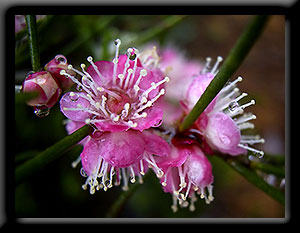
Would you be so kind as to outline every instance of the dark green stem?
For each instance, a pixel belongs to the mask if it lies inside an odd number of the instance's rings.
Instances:
[[[267,183],[259,176],[253,171],[244,165],[236,159],[232,158],[225,159],[218,156],[214,156],[219,158],[227,164],[241,175],[248,181],[253,184],[268,195],[280,203],[280,204],[285,205],[285,196],[283,192]]]
[[[223,87],[229,79],[238,68],[241,64],[262,32],[267,21],[270,16],[255,16],[249,24],[238,40],[235,45],[230,52],[220,69],[218,73],[208,86],[191,111],[185,118],[179,127],[179,131],[183,131],[189,128],[196,120]]]
[[[37,33],[36,16],[34,15],[26,15],[25,17],[27,26],[28,38],[30,53],[31,58],[32,70],[35,72],[39,71],[40,67],[40,55],[38,43]]]
[[[21,165],[16,168],[15,173],[16,184],[19,184],[29,177],[42,169],[48,164],[58,158],[66,151],[85,137],[90,133],[92,132],[92,128],[90,126],[86,125],[81,128],[70,135],[67,136],[55,144],[48,148],[44,151],[37,155],[33,158],[27,161]]]
[[[278,176],[276,177],[284,178],[285,176],[285,172],[284,167],[280,167],[272,165],[267,163],[257,162],[250,162],[250,167],[254,169],[259,170],[268,174],[272,174]]]

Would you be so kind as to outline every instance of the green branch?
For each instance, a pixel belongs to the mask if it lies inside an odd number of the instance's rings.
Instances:
[[[63,153],[87,136],[88,134],[92,132],[92,127],[86,125],[81,128],[70,135],[67,136],[55,144],[26,162],[16,168],[15,173],[16,184],[19,184],[32,175],[41,170],[48,164],[53,161],[60,157]]]
[[[208,86],[191,111],[185,118],[179,127],[179,131],[181,132],[189,128],[196,120],[223,87],[235,71],[236,71],[243,61],[262,32],[267,21],[269,17],[267,16],[255,16],[249,24],[246,29],[242,34],[230,52],[220,69],[218,73]]]
[[[29,46],[31,59],[32,69],[35,72],[39,71],[40,67],[40,55],[38,43],[37,33],[36,16],[34,15],[26,15],[25,20],[26,20],[28,37]]]
[[[285,196],[283,192],[267,183],[259,176],[253,171],[244,165],[236,159],[232,158],[222,158],[219,156],[213,156],[218,158],[223,161],[232,168],[245,178],[248,181],[253,184],[257,187],[275,200],[279,202],[280,204],[285,205]]]

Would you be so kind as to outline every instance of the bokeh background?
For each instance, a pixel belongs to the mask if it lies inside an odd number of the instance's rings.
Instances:
[[[285,218],[285,208],[220,161],[212,159],[213,171],[215,179],[214,186],[214,193],[215,199],[210,205],[206,205],[203,200],[199,200],[195,203],[197,211],[191,212],[183,208],[174,214],[171,209],[172,199],[170,194],[164,193],[154,173],[150,174],[142,185],[133,193],[120,213],[119,217],[163,218],[184,217],[221,218]],[[240,75],[245,79],[238,85],[242,91],[249,93],[250,97],[256,99],[256,104],[248,109],[258,117],[255,121],[256,130],[267,142],[259,148],[270,154],[284,155],[285,149],[285,17],[281,15],[273,15],[270,19],[263,33],[231,80]],[[150,16],[138,15],[99,16],[91,15],[57,15],[43,17],[38,24],[39,42],[41,53],[41,65],[45,64],[58,54],[64,54],[70,63],[77,65],[85,61],[87,56],[91,55],[96,59],[113,59],[111,42],[116,38],[120,38],[124,44],[135,46],[134,42],[140,34],[160,25],[168,16],[164,15],[154,15]],[[91,196],[88,191],[82,190],[81,185],[85,182],[85,178],[80,175],[80,165],[74,169],[70,165],[77,157],[81,150],[80,146],[76,146],[30,179],[16,187],[15,194],[15,211],[16,217],[51,217],[90,217],[103,218],[106,213],[122,191],[120,187],[115,187],[105,192],[100,190]],[[252,16],[244,15],[193,15],[186,18],[176,25],[153,39],[163,46],[171,44],[181,49],[187,58],[204,61],[208,55],[214,59],[218,56],[226,57]],[[66,136],[66,132],[63,123],[64,117],[57,105],[51,109],[50,115],[45,118],[39,118],[34,115],[32,108],[24,105],[16,105],[15,109],[16,165],[22,162],[19,156],[31,157]],[[31,68],[29,53],[25,30],[16,34],[15,51],[15,84],[20,85]],[[269,181],[275,177],[269,176]]]

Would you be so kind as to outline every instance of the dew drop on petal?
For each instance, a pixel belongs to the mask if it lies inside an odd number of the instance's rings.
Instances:
[[[66,64],[67,62],[66,58],[63,56],[57,56],[55,57],[56,61],[59,61],[57,62],[62,63]]]
[[[70,96],[71,101],[76,102],[79,98],[79,97],[76,93],[72,92],[71,91]]]
[[[76,90],[78,91],[82,91],[82,89],[83,89],[81,85],[77,85]]]
[[[230,112],[234,112],[239,106],[238,102],[237,101],[233,101],[229,103],[228,108]]]
[[[43,109],[35,109],[34,111],[35,115],[41,118],[44,117],[48,116],[50,112],[50,108],[45,108]]]

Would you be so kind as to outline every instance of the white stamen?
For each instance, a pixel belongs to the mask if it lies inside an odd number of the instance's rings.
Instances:
[[[165,89],[161,89],[158,95],[154,97],[154,98],[150,100],[152,103],[152,104],[156,101],[163,95],[165,94]]]
[[[119,86],[122,87],[124,78],[124,75],[122,74],[118,74],[118,78],[120,79]]]
[[[152,101],[148,101],[145,105],[142,105],[138,110],[137,108],[136,113],[138,113],[142,111],[147,108],[152,106]]]
[[[212,186],[211,184],[207,186],[208,192],[208,199],[210,202],[214,200],[213,193],[213,184]]]
[[[115,54],[115,58],[113,60],[114,65],[113,70],[113,85],[116,85],[116,74],[118,62],[119,50],[120,44],[121,46],[121,41],[120,39],[116,39],[115,41],[116,49]]]
[[[127,117],[128,115],[128,113],[130,106],[129,102],[128,104],[127,102],[124,106],[124,107],[121,113],[121,118],[123,119]]]
[[[136,179],[135,178],[135,174],[134,170],[132,166],[130,166],[129,169],[130,169],[131,177],[130,179],[131,183],[135,183]]]
[[[236,84],[237,82],[241,82],[242,81],[242,77],[240,75],[237,79],[232,82],[231,82],[220,91],[220,93],[223,93],[228,91],[233,88]]]
[[[216,69],[217,71],[218,66],[220,63],[221,61],[222,63],[223,59],[220,55],[219,57],[218,55],[217,60],[214,66],[211,71],[212,74],[215,74]]]
[[[81,161],[81,157],[79,155],[78,158],[74,161],[73,161],[71,165],[72,165],[72,168],[76,168],[76,167],[79,163]]]
[[[140,163],[140,173],[141,175],[145,175],[143,163],[143,161],[141,158]]]
[[[93,59],[90,55],[87,59],[87,60],[92,66],[99,77],[99,78],[103,79],[104,77],[103,76],[100,72],[98,68],[93,61]]]
[[[206,63],[202,71],[201,70],[201,74],[205,74],[209,68],[210,64],[212,59],[209,57],[206,58]]]
[[[152,86],[143,92],[145,93],[141,94],[146,97],[148,97],[148,95],[151,91],[155,89],[159,86],[166,82],[169,82],[170,78],[169,80],[169,77],[165,77],[165,78],[157,83],[152,82],[151,85]]]
[[[68,111],[85,111],[98,116],[102,116],[97,112],[93,111],[87,108],[82,107],[80,106],[82,105],[78,106],[78,108],[70,108],[64,107],[63,110]]]
[[[124,89],[127,89],[131,74],[133,73],[133,71],[130,67],[130,69],[128,69],[127,76],[125,79]]]
[[[128,189],[128,181],[126,173],[125,168],[121,168],[122,174],[123,184],[123,188],[122,186],[123,191],[127,191]]]
[[[92,96],[95,96],[83,85],[73,76],[67,73],[66,72],[65,70],[61,70],[60,73],[60,75],[63,75],[69,78],[75,83],[85,90],[86,92]]]
[[[260,154],[259,158],[260,157],[261,158],[264,154],[264,152],[262,151],[260,151],[246,145],[240,144],[238,144],[238,146],[247,150],[254,152],[256,154]]]
[[[147,113],[145,112],[141,113],[143,114],[134,113],[133,117],[130,119],[134,119],[143,118],[147,117]]]
[[[262,144],[266,142],[265,141],[262,137],[261,139],[255,139],[257,140],[251,139],[241,139],[240,141],[241,143],[253,145],[253,144],[262,143]]]
[[[240,130],[251,129],[253,129],[255,127],[253,123],[247,122],[244,123],[240,124],[239,123],[238,127]]]
[[[251,114],[243,114],[246,115],[239,118],[236,120],[235,119],[236,124],[239,124],[244,123],[251,120],[256,119],[256,115],[249,113]]]

